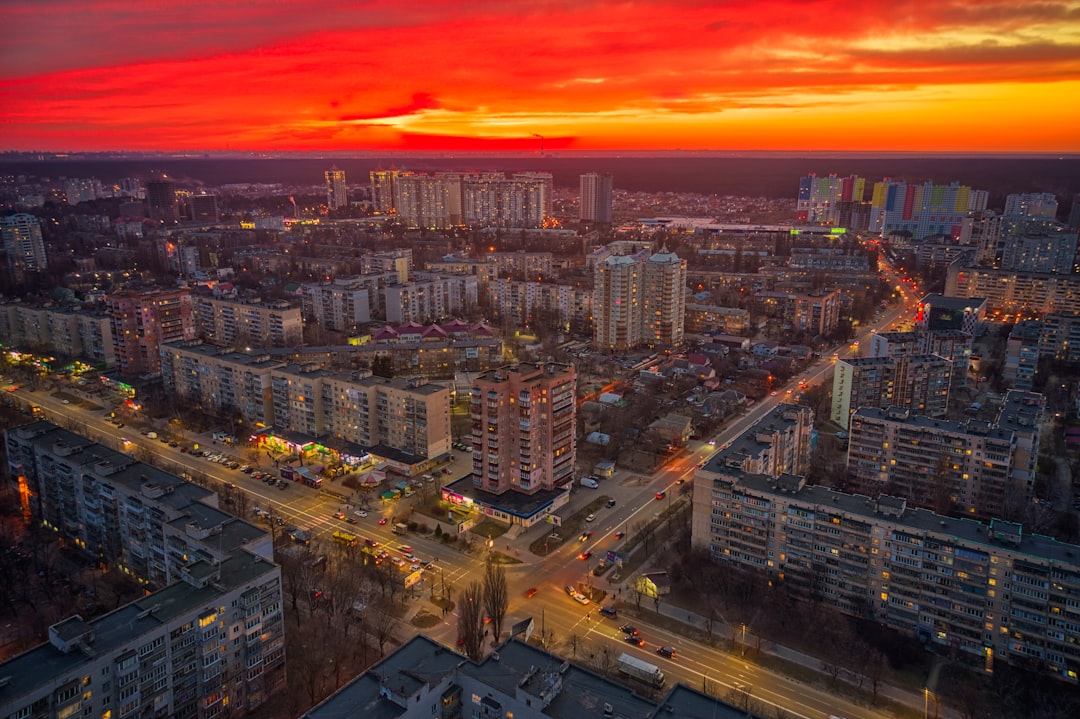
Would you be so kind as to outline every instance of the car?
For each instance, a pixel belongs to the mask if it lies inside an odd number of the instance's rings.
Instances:
[[[70,401],[66,399],[63,399],[61,403],[67,405],[70,404]]]
[[[613,534],[614,539],[619,540],[623,539],[625,536],[625,532],[621,531],[618,531]]]
[[[333,514],[334,517],[340,520],[344,520],[346,518],[344,512],[339,511]]]
[[[283,480],[279,480],[276,485],[277,486],[279,490],[284,490],[288,489],[289,483]]]
[[[381,525],[386,525],[387,523],[387,519],[385,518],[381,518],[378,520],[378,524]]]
[[[579,593],[575,592],[573,598],[578,602],[583,605],[587,605],[591,603],[589,598]]]
[[[661,490],[661,491],[656,492],[655,497],[656,500],[663,500],[666,496],[666,491]]]
[[[168,445],[173,448],[177,448],[179,447],[179,443],[175,441],[172,441],[168,442]]]
[[[604,616],[611,618],[616,618],[618,614],[617,609],[613,606],[609,605],[605,605],[600,608],[599,613]]]
[[[623,637],[623,641],[634,645],[640,647],[644,646],[645,642],[643,639],[641,639],[635,635],[628,634]]]
[[[592,552],[588,551],[582,551],[578,556],[578,560],[587,560],[592,557]]]
[[[676,655],[676,652],[672,647],[661,646],[656,649],[657,654],[666,658],[674,659]]]
[[[404,566],[405,562],[401,557],[391,557],[390,561],[397,566],[400,567]]]
[[[772,391],[771,393],[770,391],[770,396],[777,396],[778,394],[778,392],[776,391]]]
[[[122,422],[118,422],[115,426],[119,429],[124,427],[126,425]]]
[[[675,484],[679,485],[683,484],[685,480],[684,479],[684,478],[679,477],[681,478],[676,479]],[[695,465],[695,468],[700,468],[701,465]]]
[[[362,518],[366,518],[368,513],[364,510],[357,510],[353,512],[357,516]]]
[[[586,541],[593,536],[593,531],[586,531],[581,533],[578,540],[582,542]]]
[[[714,438],[712,439],[710,439],[707,444],[711,447],[716,445],[716,439]]]
[[[240,467],[240,471],[243,473],[247,474],[251,474],[253,472],[253,468],[249,465],[244,465]]]
[[[165,437],[164,436],[160,436],[159,438],[158,436],[158,441],[162,443],[166,443],[167,444],[169,440]]]
[[[634,636],[636,637],[639,633],[638,629],[634,626],[630,624],[624,624],[619,627],[620,631],[627,635]]]
[[[525,593],[525,598],[530,598],[534,596],[539,590],[535,587],[530,587]]]
[[[358,524],[358,519],[354,517],[348,517],[347,520],[348,523],[353,524],[353,525]]]
[[[591,513],[590,514],[586,516],[585,521],[588,522],[592,522],[596,519],[596,515]]]
[[[613,498],[607,501],[606,506],[607,508],[611,508],[615,506],[617,501]]]

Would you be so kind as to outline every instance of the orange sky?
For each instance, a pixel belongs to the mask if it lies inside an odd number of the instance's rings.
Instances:
[[[760,2],[689,1],[383,0],[348,2],[296,0],[233,1],[6,0],[0,12],[6,28],[0,50],[0,150],[341,150],[536,149],[543,134],[547,150],[770,150],[1080,152],[1080,2],[971,0],[764,0]]]

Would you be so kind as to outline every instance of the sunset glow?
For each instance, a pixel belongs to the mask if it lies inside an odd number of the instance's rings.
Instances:
[[[1014,152],[1078,152],[1080,145],[1080,1],[876,0],[764,0],[757,2],[604,1],[550,2],[433,0],[346,2],[295,0],[121,3],[114,0],[15,0],[4,4],[5,34],[0,66],[0,150],[534,150],[542,134],[546,150],[844,150]]]

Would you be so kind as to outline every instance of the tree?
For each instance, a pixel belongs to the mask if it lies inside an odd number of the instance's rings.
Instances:
[[[385,645],[392,637],[397,624],[397,618],[393,611],[393,605],[392,601],[381,601],[374,605],[367,614],[370,620],[369,627],[379,647],[380,656],[385,655]]]
[[[483,587],[480,582],[472,582],[459,594],[458,607],[458,636],[464,651],[468,657],[477,662],[481,658],[484,634],[483,599]]]
[[[493,639],[497,640],[501,633],[502,624],[505,618],[508,605],[508,593],[506,577],[504,568],[489,561],[486,566],[483,582],[483,603],[487,614],[491,619],[493,635]]]

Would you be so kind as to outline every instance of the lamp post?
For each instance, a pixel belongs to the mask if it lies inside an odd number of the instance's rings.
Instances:
[[[741,623],[741,651],[740,655],[744,657],[745,656],[746,640],[746,633],[747,627],[745,623]]]

